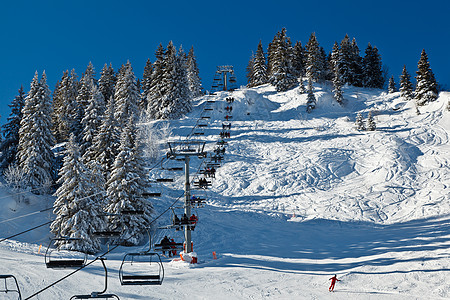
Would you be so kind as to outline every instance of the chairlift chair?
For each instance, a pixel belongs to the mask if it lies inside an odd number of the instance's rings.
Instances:
[[[119,270],[119,278],[121,285],[161,285],[164,278],[164,268],[159,254],[155,252],[146,251],[144,252],[126,253]]]
[[[120,299],[117,295],[113,294],[105,294],[105,293],[107,289],[107,270],[104,261],[106,258],[101,257],[98,259],[100,259],[104,268],[105,272],[105,283],[104,290],[100,292],[92,292],[91,294],[83,295],[75,295],[70,298],[70,300],[79,299],[115,299],[120,300]]]
[[[172,178],[158,178],[157,177],[156,182],[174,182],[174,179]]]
[[[151,190],[149,190],[145,191],[142,195],[145,197],[161,197],[162,194],[161,189],[162,188],[158,188],[158,189],[153,187]]]
[[[0,293],[4,294],[13,293],[17,293],[18,297],[17,299],[20,300],[22,300],[22,298],[19,286],[16,277],[13,275],[8,275],[10,274],[6,275],[0,275],[0,280],[3,279],[4,281],[4,288],[2,288],[0,289]],[[10,283],[9,286],[14,285],[16,286],[12,288],[10,287],[8,287],[8,282]]]
[[[58,243],[74,241],[83,239],[77,238],[55,238],[50,241],[45,254],[45,259],[46,267],[54,269],[75,268],[80,268],[85,266],[87,258],[87,253],[79,251],[67,249],[58,249]],[[53,244],[55,248],[51,248]]]

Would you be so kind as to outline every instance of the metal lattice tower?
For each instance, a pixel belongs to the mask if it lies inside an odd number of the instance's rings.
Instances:
[[[232,91],[237,88],[236,77],[234,73],[234,71],[233,66],[227,65],[225,66],[218,66],[216,72],[214,76],[213,82],[211,90],[211,93],[214,93],[218,91]]]

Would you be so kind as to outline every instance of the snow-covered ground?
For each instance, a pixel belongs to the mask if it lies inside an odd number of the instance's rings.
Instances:
[[[217,171],[213,186],[207,193],[208,205],[197,210],[200,221],[193,234],[194,248],[200,258],[197,266],[164,258],[166,276],[161,286],[120,286],[118,272],[124,252],[140,250],[120,247],[107,256],[108,276],[108,292],[117,294],[121,299],[438,299],[450,299],[450,285],[447,279],[450,269],[450,193],[449,146],[450,114],[446,109],[450,94],[443,92],[437,102],[419,108],[421,113],[417,115],[414,105],[403,100],[398,93],[388,94],[379,90],[345,87],[346,106],[342,108],[332,100],[330,86],[316,86],[317,108],[310,114],[306,113],[306,97],[294,89],[284,93],[277,93],[270,86],[234,91],[231,135],[226,150],[224,163]],[[0,244],[0,274],[15,274],[25,298],[68,274],[69,270],[58,271],[46,269],[42,255],[48,242],[48,227],[44,227]],[[0,235],[4,237],[51,220],[51,213],[43,212],[7,222],[3,221],[52,206],[51,199],[23,194],[20,198],[4,186],[0,191],[0,199],[3,209],[0,213]],[[183,138],[189,134],[203,112],[207,100],[215,99],[209,125],[204,131],[208,151],[214,147],[224,120],[227,92],[213,96],[206,96],[196,101],[194,111],[185,118],[172,122],[174,139]],[[69,299],[71,295],[102,291],[104,278],[100,262],[96,262],[32,299]],[[183,172],[179,172],[175,182],[162,185],[163,197],[154,203],[157,212],[163,212],[180,194],[183,187]],[[375,132],[355,131],[354,123],[357,112],[362,112],[365,119],[369,110],[374,112],[377,128]],[[328,292],[329,278],[336,273],[339,279],[334,294]],[[180,240],[182,234],[163,229],[157,236],[170,235]],[[167,171],[156,169],[150,175],[157,178],[168,175]],[[166,225],[171,215],[165,215],[158,224]],[[192,160],[192,173],[198,166],[197,158]],[[213,259],[212,251],[217,252],[217,259]]]

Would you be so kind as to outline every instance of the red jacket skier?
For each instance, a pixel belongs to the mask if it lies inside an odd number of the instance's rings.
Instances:
[[[334,288],[336,281],[341,281],[337,279],[337,275],[334,275],[333,277],[328,280],[331,280],[331,284],[329,288],[329,290],[331,293],[334,289]]]

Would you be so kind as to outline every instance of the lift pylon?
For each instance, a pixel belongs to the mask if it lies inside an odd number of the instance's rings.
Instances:
[[[185,142],[169,142],[169,151],[166,156],[171,159],[177,159],[182,158],[185,163],[185,195],[184,212],[188,217],[191,216],[191,207],[190,203],[191,199],[190,192],[191,188],[190,187],[189,167],[190,157],[195,156],[201,158],[205,158],[207,154],[204,150],[205,142],[197,141],[189,141]],[[185,249],[186,253],[192,252],[191,235],[192,230],[190,226],[183,226],[184,230],[186,248]]]
[[[216,72],[214,76],[211,92],[213,94],[218,91],[232,91],[236,89],[237,88],[236,79],[233,66],[229,65],[225,65],[223,66],[218,66]]]

